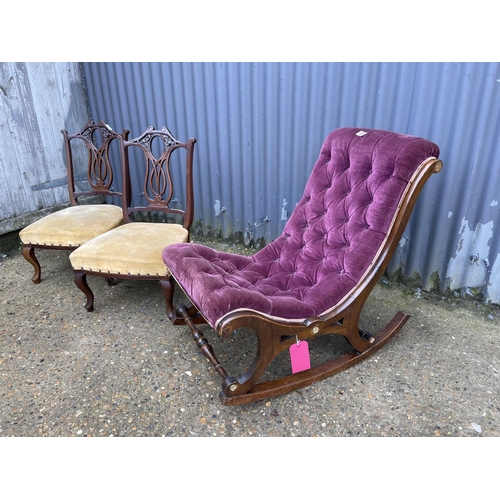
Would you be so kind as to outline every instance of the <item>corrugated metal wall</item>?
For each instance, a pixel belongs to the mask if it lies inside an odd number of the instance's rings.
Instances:
[[[472,293],[483,293],[489,302],[500,303],[500,181],[499,111],[500,65],[496,63],[89,63],[83,64],[92,118],[107,120],[116,129],[128,128],[137,136],[149,125],[168,126],[181,141],[196,136],[196,214],[199,232],[213,232],[227,238],[242,234],[246,242],[268,242],[279,234],[299,199],[325,136],[336,127],[351,126],[385,129],[422,136],[440,145],[444,168],[441,173],[432,177],[421,196],[389,270],[415,280],[425,289],[463,289]]]
[[[68,203],[67,177],[61,129],[77,132],[88,120],[88,113],[79,63],[30,63],[2,62],[0,66],[0,234],[20,229],[46,213]]]

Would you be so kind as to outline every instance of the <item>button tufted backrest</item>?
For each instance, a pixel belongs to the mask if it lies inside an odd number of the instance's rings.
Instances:
[[[163,259],[177,281],[210,324],[215,327],[227,313],[240,309],[249,309],[280,318],[297,319],[320,315],[332,308],[357,285],[383,246],[409,182],[419,166],[429,158],[438,158],[439,148],[425,139],[379,130],[344,128],[333,131],[324,142],[301,199],[286,225],[282,235],[251,257],[219,252],[201,245],[188,244],[168,246],[163,252]]]
[[[291,215],[282,235],[259,253],[257,262],[261,273],[260,286],[275,287],[274,293],[284,292],[309,305],[318,315],[342,298],[360,279],[372,261],[385,238],[408,182],[421,163],[430,157],[439,157],[439,147],[425,139],[379,130],[344,128],[333,131],[324,141],[320,154],[308,181],[302,198]]]

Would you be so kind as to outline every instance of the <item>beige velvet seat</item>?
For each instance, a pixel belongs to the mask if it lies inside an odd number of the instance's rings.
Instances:
[[[116,133],[102,120],[96,125],[91,119],[81,131],[75,134],[68,134],[67,130],[62,131],[66,156],[70,206],[41,218],[20,231],[19,236],[22,243],[22,253],[25,259],[34,266],[33,283],[41,282],[41,266],[35,254],[35,248],[62,250],[72,250],[93,238],[121,225],[124,221],[121,207],[111,204],[79,204],[84,198],[99,202],[106,201],[111,197],[121,197],[121,192],[111,191],[114,177],[111,159],[112,144],[117,137],[128,138],[129,131],[125,130],[120,134]],[[75,174],[81,163],[85,166],[87,185],[82,189],[76,190]],[[117,147],[114,159],[120,167]]]
[[[84,247],[70,255],[70,260],[74,269],[117,275],[148,276],[159,276],[164,277],[168,276],[168,270],[161,257],[163,249],[167,246],[174,243],[187,242],[189,238],[189,233],[182,225],[158,223],[135,222],[130,224],[125,224],[86,243]]]
[[[93,239],[82,245],[69,256],[74,270],[76,284],[87,297],[86,310],[93,311],[94,295],[87,282],[87,275],[103,275],[110,283],[116,279],[158,280],[163,288],[169,316],[173,315],[172,299],[174,288],[173,279],[162,258],[162,252],[165,247],[172,244],[189,242],[189,233],[193,218],[194,207],[193,196],[193,153],[196,140],[192,138],[185,143],[179,142],[165,126],[159,131],[150,126],[140,137],[127,141],[121,140],[123,192],[122,215],[126,223]],[[186,177],[180,182],[172,173],[183,169]],[[178,151],[177,163],[173,169],[172,155],[173,151]],[[133,200],[138,200],[145,197],[145,203],[133,204]],[[164,222],[151,222],[160,215]],[[135,220],[143,218],[151,220],[147,222]],[[180,158],[182,150],[186,161]],[[132,184],[138,188],[133,191]],[[142,189],[142,193],[133,192]]]

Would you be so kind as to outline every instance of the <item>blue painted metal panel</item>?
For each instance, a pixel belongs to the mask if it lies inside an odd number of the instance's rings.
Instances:
[[[197,138],[195,158],[198,231],[212,230],[226,238],[241,234],[246,241],[270,241],[279,234],[300,197],[323,140],[332,129],[345,126],[387,129],[426,137],[439,145],[445,166],[440,174],[432,177],[423,192],[389,269],[392,274],[399,270],[406,277],[418,276],[423,288],[462,289],[482,292],[491,302],[500,303],[500,223],[499,162],[500,65],[496,63],[96,63],[83,63],[91,114],[94,119],[106,119],[117,129],[128,128],[137,136],[149,125],[168,126],[181,141],[193,136]],[[478,260],[470,264],[471,254],[479,254]]]

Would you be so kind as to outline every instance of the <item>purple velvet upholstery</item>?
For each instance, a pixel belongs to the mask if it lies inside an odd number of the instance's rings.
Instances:
[[[330,309],[356,285],[372,262],[385,238],[407,184],[420,164],[430,157],[438,157],[440,151],[436,145],[424,139],[385,131],[365,129],[366,135],[355,135],[363,129],[344,128],[333,131],[324,141],[319,157],[308,181],[302,198],[289,219],[282,235],[251,257],[219,252],[204,246],[190,243],[167,246],[163,252],[163,260],[180,286],[212,327],[227,313],[236,309],[250,309],[272,316],[290,319],[300,319],[321,314]]]

